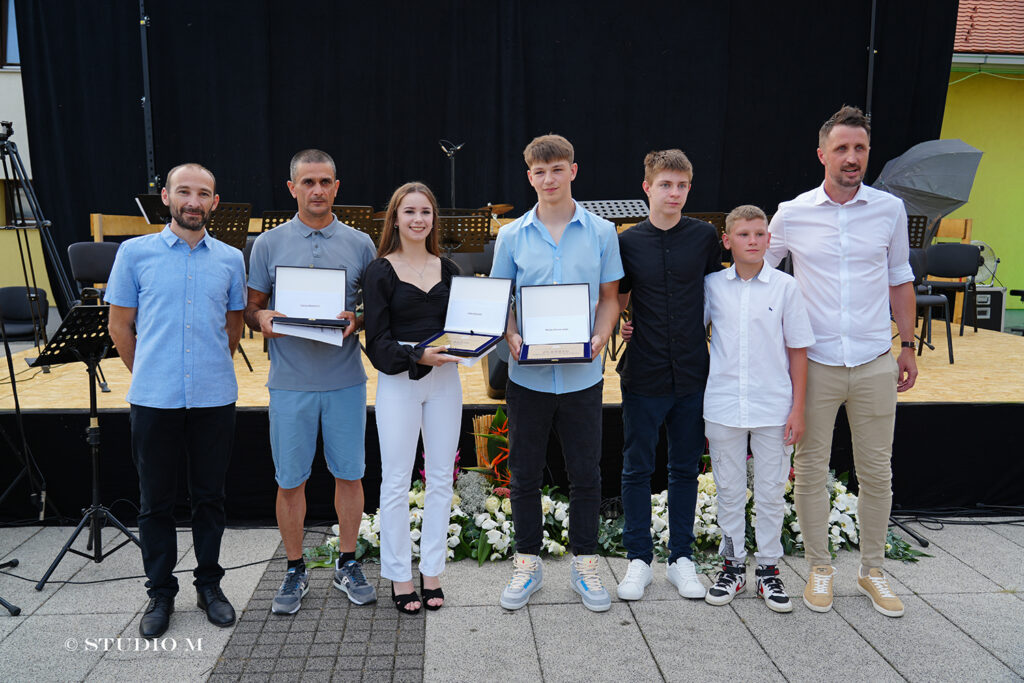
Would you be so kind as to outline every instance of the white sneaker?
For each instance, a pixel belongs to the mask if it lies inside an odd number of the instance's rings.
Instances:
[[[695,567],[691,559],[681,557],[667,567],[666,578],[675,586],[682,597],[694,599],[703,599],[706,594],[706,590],[697,577]]]
[[[629,564],[624,578],[617,586],[617,596],[622,600],[638,600],[642,598],[646,587],[652,583],[652,571],[650,565],[642,559],[633,559]]]
[[[531,595],[542,587],[543,577],[543,570],[541,558],[535,555],[516,553],[513,559],[513,576],[501,593],[500,605],[506,609],[513,610],[520,609],[528,603]]]

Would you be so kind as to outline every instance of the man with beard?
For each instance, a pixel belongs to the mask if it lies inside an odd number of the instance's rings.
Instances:
[[[824,123],[819,132],[818,157],[826,172],[822,185],[780,205],[769,226],[771,238],[765,261],[775,267],[788,252],[792,255],[794,274],[804,298],[816,342],[808,350],[804,437],[796,444],[794,500],[809,566],[809,578],[802,600],[812,611],[827,612],[832,608],[834,573],[828,539],[829,499],[826,487],[836,413],[844,403],[852,435],[854,463],[859,484],[858,513],[861,558],[857,586],[883,615],[899,618],[904,612],[903,604],[892,591],[882,570],[891,502],[891,461],[897,394],[913,387],[918,373],[914,353],[915,298],[910,267],[906,210],[898,198],[863,184],[870,147],[870,122],[859,108],[844,106]],[[890,308],[902,341],[898,358],[892,356]]]
[[[200,165],[191,162],[171,169],[161,196],[173,219],[161,232],[128,240],[118,250],[104,298],[110,305],[109,332],[125,365],[133,375],[127,399],[130,405],[132,452],[140,481],[139,527],[149,600],[138,629],[144,638],[157,638],[167,630],[179,584],[172,572],[178,558],[174,509],[179,468],[186,467],[191,503],[191,523],[197,567],[193,572],[198,605],[216,627],[232,626],[236,614],[218,584],[225,573],[218,561],[225,521],[224,498],[225,476],[233,444],[237,387],[232,357],[242,333],[245,298],[245,273],[242,252],[211,237],[204,229],[219,201],[212,172]]]

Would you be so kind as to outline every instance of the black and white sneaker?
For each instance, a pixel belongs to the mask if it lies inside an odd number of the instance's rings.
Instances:
[[[776,565],[759,565],[755,571],[756,579],[756,594],[764,600],[766,605],[773,611],[783,613],[791,612],[793,608],[791,601],[785,591]]]
[[[722,568],[718,573],[714,584],[708,591],[704,600],[709,604],[719,606],[728,604],[736,595],[745,589],[746,581],[746,566],[744,561],[738,561],[726,560]]]

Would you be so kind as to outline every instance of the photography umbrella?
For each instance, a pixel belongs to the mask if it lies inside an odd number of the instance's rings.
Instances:
[[[915,145],[901,155],[887,162],[873,186],[899,197],[904,201],[908,215],[922,215],[928,217],[929,227],[926,243],[930,242],[940,219],[965,204],[968,200],[982,152],[958,139],[928,141]]]

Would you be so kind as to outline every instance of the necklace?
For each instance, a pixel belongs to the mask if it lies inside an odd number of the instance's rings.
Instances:
[[[403,258],[402,262],[409,269],[417,274],[418,279],[422,280],[425,271],[429,264],[429,259],[423,263],[423,267],[418,270],[407,260]]]

